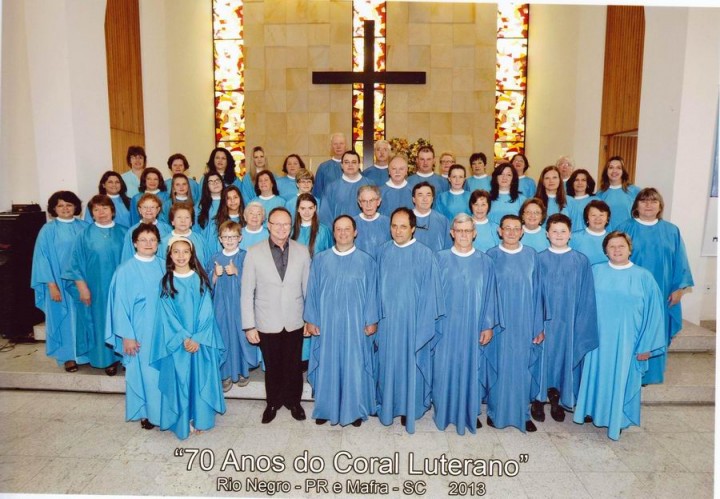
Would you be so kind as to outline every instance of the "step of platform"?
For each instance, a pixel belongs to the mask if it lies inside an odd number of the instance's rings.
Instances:
[[[683,328],[675,337],[670,346],[670,352],[682,352],[686,353],[697,352],[714,352],[716,349],[716,333],[712,330],[702,326],[696,325],[683,320]]]

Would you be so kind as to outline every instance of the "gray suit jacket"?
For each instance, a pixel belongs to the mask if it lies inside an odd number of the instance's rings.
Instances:
[[[242,326],[245,330],[252,328],[264,333],[279,333],[284,329],[288,331],[299,329],[304,325],[303,316],[304,300],[309,273],[310,259],[308,248],[290,239],[288,250],[288,263],[284,280],[281,280],[272,256],[268,242],[264,241],[249,248],[244,260],[241,284],[241,304]]]

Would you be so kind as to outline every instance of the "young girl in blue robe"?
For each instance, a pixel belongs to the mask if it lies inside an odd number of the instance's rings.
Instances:
[[[250,371],[259,365],[259,347],[249,343],[243,330],[239,308],[241,288],[241,276],[246,252],[240,249],[241,227],[237,222],[225,221],[219,228],[222,250],[214,254],[207,267],[213,269],[212,282],[214,289],[213,299],[215,316],[226,350],[220,368],[224,391],[229,391],[235,382],[241,387],[248,385]]]
[[[46,335],[46,354],[53,358],[69,372],[77,372],[79,363],[88,363],[87,358],[78,358],[76,351],[76,341],[75,330],[77,318],[75,304],[75,287],[72,282],[61,278],[64,271],[70,267],[72,251],[75,241],[87,227],[87,223],[77,218],[81,212],[81,200],[71,191],[58,191],[51,196],[48,202],[48,212],[54,219],[45,224],[38,235],[34,248],[31,279],[31,286],[35,293],[35,305],[45,313]]]
[[[159,370],[159,385],[162,396],[162,407],[159,426],[164,430],[171,429],[180,439],[184,439],[196,431],[205,431],[214,427],[216,414],[226,412],[220,375],[220,365],[224,347],[215,319],[209,281],[195,254],[192,241],[184,237],[172,236],[169,241],[166,259],[166,272],[162,280],[160,303],[151,350],[151,365]]]
[[[152,339],[155,332],[154,327],[160,292],[160,283],[165,271],[165,261],[156,256],[161,235],[156,225],[140,223],[133,231],[131,237],[136,252],[133,257],[118,267],[111,282],[108,297],[107,320],[105,336],[106,342],[113,345],[117,353],[123,356],[123,364],[125,368],[126,402],[125,417],[127,421],[139,420],[143,429],[151,429],[160,424],[161,404],[161,394],[159,388],[159,372],[150,365]]]
[[[608,161],[605,166],[601,175],[600,184],[600,188],[597,194],[597,198],[606,202],[611,210],[611,217],[609,226],[609,230],[614,230],[627,220],[631,218],[632,205],[640,189],[629,182],[630,178],[629,174],[625,168],[624,161],[620,156],[613,156]]]

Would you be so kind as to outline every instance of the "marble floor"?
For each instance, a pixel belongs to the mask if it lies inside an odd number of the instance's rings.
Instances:
[[[644,405],[642,426],[626,429],[617,443],[608,439],[603,429],[571,422],[555,423],[550,417],[535,433],[525,435],[514,429],[495,430],[485,426],[474,435],[458,436],[452,428],[442,433],[435,428],[429,413],[418,422],[416,434],[408,436],[398,422],[385,428],[374,417],[359,428],[318,426],[311,421],[297,422],[283,409],[269,426],[260,424],[264,403],[256,400],[228,399],[226,415],[218,417],[216,428],[181,441],[168,432],[142,430],[138,423],[124,423],[124,396],[115,394],[11,390],[0,391],[0,493],[87,494],[268,497],[274,486],[278,497],[331,496],[333,484],[338,483],[339,496],[379,496],[387,486],[387,497],[444,497],[451,494],[494,497],[594,497],[701,498],[713,495],[714,406]],[[411,475],[408,469],[412,455],[415,470],[420,472],[425,458],[431,464],[444,455],[451,459],[502,460],[508,476],[449,476],[427,474]],[[399,469],[387,474],[360,472],[371,457],[392,459],[397,452]],[[305,454],[318,473],[300,470]],[[266,470],[273,457],[286,468]],[[318,493],[317,484],[327,482],[327,493]],[[357,469],[340,473],[353,462]],[[305,409],[310,415],[312,402],[305,402]],[[254,485],[266,489],[247,490]]]

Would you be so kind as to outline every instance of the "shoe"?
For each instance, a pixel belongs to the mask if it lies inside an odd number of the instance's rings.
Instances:
[[[531,415],[534,420],[540,422],[545,422],[544,403],[537,401],[533,401],[531,404]]]
[[[157,425],[151,424],[147,418],[142,418],[140,422],[141,427],[146,430],[152,430]]]
[[[486,419],[487,425],[492,428],[496,428],[496,427],[492,419],[488,416]]]
[[[223,392],[228,392],[232,387],[233,383],[231,378],[227,378],[223,380],[222,381],[222,386]]]
[[[244,377],[240,376],[238,381],[237,382],[237,386],[240,387],[244,387],[248,385],[250,381],[249,378]]]
[[[537,428],[535,424],[530,420],[527,420],[525,424],[525,430],[528,432],[536,432],[537,430]]]
[[[593,419],[592,416],[588,415],[587,414],[584,418],[584,423],[593,423]]]
[[[354,427],[360,427],[362,424],[363,420],[359,418],[357,419],[351,423]]]
[[[302,421],[306,419],[306,415],[304,411],[304,410],[300,404],[291,407],[290,410],[291,414],[294,419],[298,421]]]
[[[277,412],[276,408],[270,405],[268,405],[263,413],[261,422],[263,423],[261,424],[267,424],[274,420],[276,416]]]
[[[304,373],[307,372],[307,371],[309,367],[309,361],[305,360],[307,361],[301,361],[302,372]]]
[[[111,377],[116,375],[118,371],[118,368],[119,362],[115,362],[110,366],[106,368],[105,367],[105,371],[106,375],[111,376]]]
[[[482,428],[482,424],[479,417],[478,417],[476,421],[476,429],[478,429]]]
[[[557,422],[563,422],[565,419],[565,415],[566,415],[565,411],[563,407],[559,405],[555,405],[557,406],[551,406],[551,417]]]
[[[64,363],[64,367],[65,371],[70,373],[77,372],[79,368],[78,367],[77,363],[73,360],[69,360]]]
[[[329,420],[325,419],[318,418],[315,422],[316,422],[316,425],[324,425]]]
[[[400,419],[401,425],[403,426],[407,426],[407,417],[405,416],[401,416]]]

